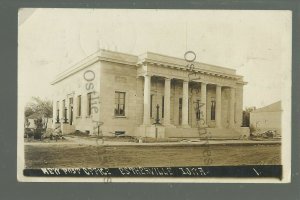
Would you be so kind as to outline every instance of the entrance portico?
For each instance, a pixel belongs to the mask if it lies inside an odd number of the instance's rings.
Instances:
[[[160,110],[163,114],[163,123],[160,127],[165,127],[171,136],[175,130],[180,128],[183,130],[181,135],[184,137],[184,132],[194,132],[198,127],[222,130],[225,129],[235,129],[241,127],[241,119],[237,122],[236,109],[236,87],[242,88],[244,82],[241,82],[239,76],[226,74],[219,72],[214,73],[202,70],[196,68],[192,71],[182,66],[161,63],[152,61],[148,62],[146,58],[143,62],[139,63],[137,72],[138,77],[143,78],[144,87],[143,96],[144,100],[143,113],[143,127],[150,127],[154,125],[151,120],[150,111],[158,102],[152,99],[158,99],[157,94],[157,88],[152,87],[158,81],[163,82],[163,90],[160,90],[160,95],[163,96],[164,101]],[[198,107],[195,105],[198,100]],[[201,124],[196,122],[201,120]]]
[[[151,93],[151,77],[156,77],[148,74],[144,76],[144,108],[143,125],[151,125],[150,112],[151,107],[150,103]],[[189,84],[190,82],[186,80],[182,80],[182,114],[181,118],[182,118],[181,126],[186,128],[190,127],[188,120],[189,116],[189,101],[191,94],[190,95]],[[163,125],[167,126],[171,125],[171,82],[172,78],[164,77],[164,105],[163,103],[164,109],[164,121]],[[213,111],[215,116],[214,120],[215,122],[215,127],[222,128],[222,86],[218,85],[214,85],[215,89],[215,111]],[[204,127],[208,124],[206,119],[207,117],[207,83],[200,82],[201,86],[199,89],[201,93],[201,97],[200,97],[202,105],[200,109],[201,114]],[[230,89],[230,96],[229,123],[230,127],[235,127],[235,120],[234,122],[235,114],[234,109],[235,103],[235,88],[229,87],[224,87]]]

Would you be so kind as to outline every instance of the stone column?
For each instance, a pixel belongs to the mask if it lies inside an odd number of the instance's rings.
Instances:
[[[216,126],[217,128],[221,128],[222,124],[221,126],[221,87],[220,85],[216,85],[216,119],[215,117],[216,122]]]
[[[231,86],[230,91],[230,106],[229,110],[230,108],[229,113],[229,127],[232,127],[230,128],[234,127],[235,124],[234,120],[235,110],[234,105],[235,107],[235,88],[232,88]]]
[[[164,95],[164,124],[165,126],[170,125],[170,95],[171,79],[169,78],[165,78],[165,82]]]
[[[150,92],[151,86],[151,76],[149,75],[144,75],[144,111],[143,124],[146,125],[150,125],[150,96],[151,90]]]
[[[188,89],[189,91],[188,86],[188,81],[184,80],[183,83],[183,90],[182,107],[182,126],[184,127],[188,127]]]
[[[201,114],[200,118],[204,119],[202,121],[201,119],[203,126],[205,126],[207,125],[207,117],[206,113],[207,107],[207,102],[206,98],[207,92],[207,84],[202,82],[201,85],[201,103],[204,104],[200,109],[202,113]]]

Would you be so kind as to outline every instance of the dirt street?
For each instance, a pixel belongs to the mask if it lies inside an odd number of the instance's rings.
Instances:
[[[205,146],[183,146],[179,147],[169,146],[160,146],[156,147],[150,146],[131,146],[109,147],[73,144],[47,145],[33,145],[27,144],[25,147],[25,152],[26,168],[30,168],[55,167],[60,168],[91,167],[132,167],[136,166],[145,167],[186,166],[201,166],[205,165],[204,159],[208,157],[212,160],[211,165],[217,166],[222,165],[257,165],[280,164],[280,144],[266,145],[210,145],[209,147]]]

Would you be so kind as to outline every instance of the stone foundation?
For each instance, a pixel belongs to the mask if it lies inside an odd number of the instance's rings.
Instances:
[[[146,126],[142,125],[136,129],[136,136],[146,137],[157,138],[165,138],[165,127],[160,125],[152,125]]]
[[[135,135],[138,136],[142,137],[159,138],[195,138],[218,139],[239,139],[248,138],[250,134],[250,131],[248,127],[228,128],[203,128],[199,129],[195,128],[175,127],[173,126],[169,127],[165,127],[160,125],[157,126],[153,125],[146,126],[142,125],[136,129],[136,131]]]
[[[75,132],[75,126],[74,125],[66,124],[62,123],[64,124],[61,124],[61,130],[63,135],[69,134]]]

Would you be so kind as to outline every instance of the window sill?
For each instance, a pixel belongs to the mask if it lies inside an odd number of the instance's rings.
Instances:
[[[81,118],[83,117],[81,116],[76,116],[76,119]]]
[[[113,118],[127,118],[127,116],[113,116]]]

